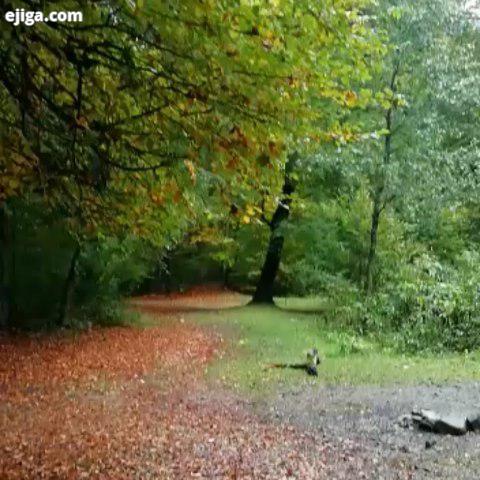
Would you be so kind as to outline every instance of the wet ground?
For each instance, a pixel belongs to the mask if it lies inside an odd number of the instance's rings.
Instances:
[[[322,435],[330,441],[351,441],[361,445],[375,466],[373,479],[405,478],[400,476],[406,470],[411,472],[411,479],[453,479],[476,480],[480,478],[480,434],[472,433],[462,436],[440,435],[411,428],[405,428],[400,425],[399,418],[415,409],[426,408],[442,413],[480,410],[480,383],[470,383],[446,386],[427,385],[403,387],[382,387],[370,386],[348,387],[333,387],[309,385],[299,389],[282,391],[267,401],[256,406],[268,417]]]

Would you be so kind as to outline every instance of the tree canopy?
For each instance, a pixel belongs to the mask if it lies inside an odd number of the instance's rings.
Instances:
[[[284,153],[293,145],[349,132],[335,121],[335,111],[362,100],[351,88],[353,79],[369,79],[371,64],[382,48],[361,12],[364,2],[354,1],[328,2],[332,5],[311,6],[308,2],[279,1],[275,2],[149,2],[130,5],[126,2],[62,2],[55,7],[84,12],[82,24],[43,23],[30,28],[7,25],[0,44],[2,97],[2,200],[31,193],[41,196],[52,209],[61,209],[79,233],[132,228],[152,240],[174,225],[182,208],[187,216],[197,205],[193,196],[206,185],[221,190],[255,189],[282,168]],[[25,1],[20,6],[32,10],[37,3]]]

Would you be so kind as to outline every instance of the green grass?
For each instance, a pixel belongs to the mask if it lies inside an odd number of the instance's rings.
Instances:
[[[324,297],[313,296],[311,297],[291,297],[277,298],[275,299],[276,305],[280,308],[284,310],[290,311],[307,312],[305,313],[313,312],[320,313],[331,307],[330,302]]]
[[[442,383],[474,379],[480,380],[480,356],[479,352],[466,355],[453,354],[444,356],[404,356],[383,349],[378,345],[325,325],[320,314],[304,313],[265,306],[250,306],[214,312],[189,313],[189,319],[204,325],[213,325],[220,329],[230,344],[225,357],[217,360],[207,369],[210,378],[220,380],[230,387],[262,393],[283,385],[301,384],[305,382],[320,382],[326,384],[380,384]],[[292,363],[305,361],[304,351],[316,345],[324,359],[320,366],[318,379],[309,378],[302,371],[283,369],[263,369],[269,363]],[[298,302],[295,311],[302,305]]]

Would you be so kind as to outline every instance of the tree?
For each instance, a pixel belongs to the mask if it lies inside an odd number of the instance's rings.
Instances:
[[[373,297],[376,289],[382,293],[395,278],[401,262],[412,261],[421,249],[416,240],[435,249],[435,238],[426,238],[430,226],[450,217],[457,211],[459,219],[466,203],[472,204],[473,193],[478,186],[475,174],[478,145],[475,134],[478,122],[478,104],[475,93],[478,89],[478,63],[476,59],[478,34],[468,21],[460,3],[443,1],[413,6],[407,2],[388,2],[375,13],[376,28],[389,33],[389,48],[380,68],[367,85],[373,97],[367,108],[352,110],[349,122],[356,122],[364,132],[353,142],[339,142],[314,154],[300,165],[301,178],[296,193],[308,207],[294,212],[287,231],[295,246],[287,245],[288,260],[293,264],[284,266],[285,279],[301,291],[316,292],[325,290],[327,281],[334,285],[337,275],[344,284],[346,279]],[[296,280],[303,270],[305,281]]]
[[[365,288],[368,293],[371,293],[373,286],[373,268],[376,255],[378,228],[381,214],[388,202],[388,198],[385,198],[386,181],[384,172],[380,172],[379,178],[375,187],[372,200],[373,208],[371,219],[370,236],[370,242],[366,266],[365,277]],[[395,99],[390,102],[386,110],[384,119],[385,123],[384,147],[382,167],[387,169],[391,161],[392,153],[393,117],[399,101]],[[394,65],[389,88],[394,96],[397,89],[397,78],[399,71],[399,63]]]
[[[370,77],[372,71],[376,69],[379,56],[383,51],[379,42],[368,43],[368,39],[372,42],[369,18],[362,9],[362,5],[353,10],[341,8],[335,11],[340,20],[336,31],[330,30],[337,54],[335,61],[327,54],[332,45],[314,44],[320,51],[325,50],[325,60],[317,66],[317,75],[323,70],[324,76],[336,87],[330,92],[337,96],[336,102],[331,103],[320,101],[315,95],[309,98],[311,109],[322,108],[325,118],[318,124],[320,133],[313,137],[324,141],[345,142],[357,138],[358,132],[355,127],[347,121],[346,111],[355,108],[365,108],[372,100],[372,91],[361,87]],[[299,152],[304,156],[318,147],[317,143],[314,147],[299,141],[295,153],[289,155],[284,169],[284,179],[280,195],[276,198],[270,221],[265,214],[265,197],[262,201],[261,218],[269,228],[270,235],[265,258],[252,302],[273,304],[274,283],[280,264],[284,240],[280,227],[289,216],[297,175],[295,168]],[[346,38],[358,38],[358,33],[366,39],[356,46],[362,50],[352,50],[349,42]],[[345,74],[345,67],[351,71],[348,78]],[[339,85],[343,85],[343,90],[335,92]],[[350,65],[357,65],[355,69],[350,70]],[[351,90],[355,84],[357,91]]]
[[[119,235],[130,231],[161,246],[182,225],[198,204],[197,195],[205,191],[196,185],[220,176],[232,192],[239,188],[257,189],[268,177],[279,184],[287,150],[299,139],[322,140],[332,132],[325,105],[350,103],[355,96],[349,89],[349,76],[368,77],[368,57],[378,55],[382,49],[362,16],[363,0],[331,1],[331,8],[305,1],[282,0],[260,4],[189,0],[170,2],[151,1],[130,6],[123,2],[58,2],[55,9],[82,10],[84,21],[80,24],[50,22],[18,28],[6,23],[0,42],[0,119],[2,123],[0,199],[4,208],[16,198],[41,203],[62,217],[75,240],[72,261],[79,246],[103,234]],[[15,7],[36,10],[35,0],[23,0]],[[4,3],[0,9],[2,17],[11,7]]]
[[[281,232],[280,228],[283,222],[288,219],[292,200],[292,196],[295,190],[296,183],[295,176],[295,169],[298,158],[298,153],[294,153],[289,156],[285,169],[285,175],[282,190],[282,195],[270,220],[263,217],[269,228],[270,234],[267,251],[260,275],[252,301],[253,304],[264,303],[273,303],[274,283],[280,264],[284,241],[284,237]]]
[[[439,176],[435,174],[434,159],[437,154],[443,155],[443,148],[439,149],[438,132],[434,132],[431,127],[436,124],[443,130],[445,123],[439,126],[437,116],[442,107],[438,92],[444,90],[446,83],[456,81],[443,75],[442,85],[435,86],[431,72],[441,65],[450,63],[445,46],[459,41],[459,34],[465,25],[465,13],[462,6],[448,0],[439,0],[413,8],[408,2],[386,2],[385,15],[378,18],[381,26],[389,32],[390,54],[386,56],[384,72],[374,81],[388,84],[385,101],[379,103],[378,130],[382,130],[381,145],[375,145],[366,155],[373,157],[370,168],[372,208],[369,246],[366,260],[364,285],[367,293],[371,293],[374,288],[374,277],[379,221],[382,213],[395,198],[397,205],[408,202],[406,192],[413,195],[416,189],[420,188],[419,181],[428,183],[432,189],[428,195],[437,190],[428,180]]]
[[[360,73],[365,75],[363,55],[380,48],[366,41],[371,35],[355,12],[359,1],[344,2],[338,11],[310,7],[307,2],[282,1],[264,5],[192,1],[168,3],[149,2],[129,8],[124,3],[64,2],[65,9],[83,10],[83,24],[42,23],[30,28],[7,25],[0,41],[0,99],[2,124],[1,199],[4,213],[15,198],[42,203],[62,217],[75,242],[64,290],[69,291],[81,245],[103,234],[117,235],[130,231],[160,245],[185,223],[184,219],[198,206],[197,195],[202,195],[213,176],[221,176],[231,190],[248,185],[252,189],[282,170],[284,153],[293,137],[313,138],[312,125],[324,120],[325,111],[311,107],[313,98],[318,105],[325,101],[342,102],[347,92],[342,80],[334,82],[316,69],[322,62],[336,69],[338,60],[333,53],[343,32],[353,31],[351,51],[355,52]],[[34,11],[37,3],[25,0],[17,6]],[[347,77],[353,68],[344,63],[338,77]],[[10,7],[3,3],[0,14],[4,15]]]

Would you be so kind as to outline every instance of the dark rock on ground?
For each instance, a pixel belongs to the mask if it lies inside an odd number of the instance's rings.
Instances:
[[[467,433],[467,416],[460,412],[456,412],[443,415],[437,413],[431,410],[421,410],[418,412],[412,412],[412,416],[413,422],[421,428],[440,434],[459,435],[463,435]]]
[[[469,413],[467,416],[467,425],[469,430],[476,431],[480,431],[480,411],[478,411],[473,413]]]

